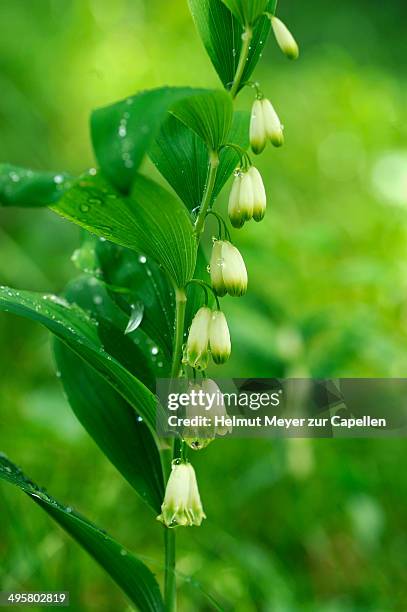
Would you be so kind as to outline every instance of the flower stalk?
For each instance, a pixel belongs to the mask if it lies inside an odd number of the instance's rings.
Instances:
[[[183,338],[185,318],[186,302],[187,300],[185,290],[183,289],[175,288],[176,304],[176,314],[174,336],[174,346],[172,364],[171,377],[176,379],[179,375],[181,367]]]
[[[210,154],[208,177],[206,186],[199,213],[195,223],[195,232],[198,242],[203,229],[204,229],[205,219],[210,206],[213,192],[216,180],[217,172],[219,164],[219,155],[217,151],[211,151]]]

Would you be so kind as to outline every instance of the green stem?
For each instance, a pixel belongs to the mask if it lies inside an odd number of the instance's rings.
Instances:
[[[164,590],[165,608],[166,612],[176,612],[176,586],[175,563],[176,544],[175,535],[175,529],[165,528],[165,581]]]
[[[175,529],[165,528],[165,534],[164,538],[165,548],[165,569],[164,590],[165,608],[166,612],[176,612],[176,578],[175,574],[176,556]],[[171,378],[178,378],[181,367],[186,305],[187,298],[186,297],[185,289],[175,288],[176,306],[174,341],[173,357],[172,361]],[[174,439],[172,446],[166,454],[166,465],[168,476],[169,476],[171,465],[177,446]]]
[[[174,345],[171,374],[171,378],[177,378],[179,374],[181,366],[184,329],[186,302],[186,294],[184,289],[176,288],[175,292],[176,298],[176,313],[175,326]]]
[[[240,85],[244,72],[246,65],[250,49],[250,45],[252,40],[253,34],[252,28],[250,26],[246,25],[245,29],[242,35],[242,40],[243,42],[240,55],[239,61],[236,72],[234,80],[230,91],[232,98],[235,98],[238,92]]]
[[[219,163],[219,156],[217,151],[210,151],[210,160],[208,178],[205,191],[198,216],[195,223],[195,233],[198,241],[203,230],[206,216],[210,205],[217,174]]]

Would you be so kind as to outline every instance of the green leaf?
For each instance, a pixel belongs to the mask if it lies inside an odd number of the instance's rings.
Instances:
[[[95,250],[96,264],[113,300],[127,316],[127,320],[132,314],[134,305],[142,305],[143,315],[140,327],[162,350],[167,363],[171,360],[173,340],[173,329],[175,316],[174,297],[173,287],[162,270],[157,266],[153,260],[142,254],[137,256],[130,250],[106,241],[96,241]],[[164,375],[161,370],[160,377]],[[157,359],[158,365],[161,360]]]
[[[200,136],[210,150],[217,151],[225,142],[231,126],[233,115],[233,105],[231,97],[226,92],[213,90],[189,97],[176,104],[170,112],[194,131],[199,136]]]
[[[161,409],[154,395],[134,376],[115,359],[105,351],[98,334],[98,327],[96,322],[90,318],[86,312],[54,295],[43,295],[26,291],[18,291],[5,287],[0,287],[0,310],[13,313],[35,321],[40,322],[88,363],[112,385],[117,392],[121,394],[144,420],[154,434],[156,423],[156,412]]]
[[[218,195],[223,187],[238,165],[240,160],[239,155],[230,147],[223,149],[220,155],[220,163],[218,169],[214,190],[213,200]],[[245,152],[249,147],[249,131],[250,113],[242,111],[234,114],[232,126],[226,142],[239,145]]]
[[[181,202],[157,184],[139,174],[134,181],[132,193],[129,197],[121,197],[103,177],[98,175],[87,175],[78,180],[75,184],[56,205],[51,207],[54,211],[80,225],[92,233],[152,258],[163,267],[178,287],[183,287],[193,274],[196,257],[196,242],[190,217]]]
[[[59,503],[46,492],[23,474],[21,470],[4,456],[0,454],[0,479],[19,487],[24,492],[43,509],[92,556],[104,569],[139,609],[148,612],[160,612],[164,610],[164,606],[157,581],[151,571],[135,556],[102,530],[72,509]]]
[[[229,89],[233,82],[238,64],[242,45],[242,39],[243,27],[221,0],[189,0],[190,8],[198,31],[201,37],[207,52],[225,88]],[[271,26],[268,17],[261,17],[254,26],[251,47],[241,83],[249,80],[264,48]],[[272,14],[275,10],[276,0],[269,0],[266,10]]]
[[[223,2],[229,9],[242,25],[253,25],[255,22],[266,10],[268,4],[268,0],[222,0]]]
[[[150,155],[153,162],[191,212],[200,205],[204,193],[207,176],[209,161],[208,151],[202,139],[180,121],[170,114],[162,127],[158,137],[151,150]],[[239,155],[231,147],[223,148],[220,154],[220,162],[212,197],[212,203],[220,192],[227,180],[239,163]],[[239,145],[246,150],[249,145],[249,112],[236,112],[233,117],[233,122],[226,141]]]
[[[141,162],[154,140],[162,123],[166,118],[168,112],[175,108],[177,113],[181,113],[188,125],[203,136],[205,141],[212,146],[220,142],[225,131],[231,114],[231,101],[223,97],[223,92],[202,89],[165,87],[143,92],[114,104],[94,111],[91,117],[91,134],[96,157],[104,174],[117,189],[126,194],[130,192]],[[190,97],[192,101],[187,104],[185,111],[181,110]]]
[[[188,88],[174,88],[165,87],[147,91],[145,91],[109,106],[94,110],[91,116],[91,136],[96,157],[101,168],[106,176],[116,188],[126,193],[129,192],[140,164],[155,136],[156,132],[164,118],[170,106],[193,91]]]
[[[145,423],[138,417],[133,408],[90,366],[59,340],[55,340],[54,349],[57,365],[66,394],[73,411],[83,426],[108,458],[140,495],[144,501],[152,507],[154,511],[159,512],[164,493],[163,473],[159,451],[152,435]]]
[[[103,284],[95,278],[87,276],[82,276],[70,282],[65,290],[64,294],[69,303],[74,303],[91,315],[98,325],[98,336],[106,351],[115,358],[130,372],[145,384],[153,393],[156,387],[155,380],[156,376],[165,375],[154,366],[159,358],[161,365],[164,358],[152,340],[139,330],[132,334],[124,334],[128,324],[128,319],[111,298]]]
[[[68,188],[70,188],[72,181],[72,177],[64,173],[44,172],[39,172],[22,168],[8,164],[0,164],[0,206],[40,207],[49,205],[57,201]]]

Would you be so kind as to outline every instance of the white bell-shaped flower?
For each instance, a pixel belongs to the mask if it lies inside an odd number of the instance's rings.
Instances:
[[[161,514],[156,518],[168,527],[183,526],[200,525],[205,517],[202,506],[199,493],[194,469],[190,463],[174,462],[166,488],[164,500],[161,509]]]
[[[216,436],[223,436],[232,431],[232,427],[227,420],[229,416],[226,411],[223,395],[217,384],[212,379],[204,379],[200,384],[196,383],[190,385],[190,391],[203,392],[200,401],[193,404],[192,401],[185,407],[185,417],[190,422],[183,428],[182,433],[183,440],[194,450],[200,450],[204,448],[214,440]],[[196,421],[197,417],[203,417],[207,420],[203,423]]]
[[[217,384],[212,379],[206,379],[202,381],[202,388],[207,394],[211,394],[214,400],[210,409],[208,412],[213,424],[214,435],[223,436],[232,432],[232,425],[230,425],[225,421],[219,422],[220,419],[228,419],[229,416],[226,410],[223,395]],[[214,417],[219,417],[217,422]]]
[[[197,312],[192,322],[189,332],[186,347],[186,360],[189,365],[197,369],[205,369],[207,366],[209,355],[209,331],[212,311],[207,307],[203,305]]]
[[[239,170],[235,175],[235,176],[229,198],[228,207],[228,215],[232,225],[236,228],[240,228],[244,225],[245,219],[244,215],[242,215],[240,207],[240,194],[242,179],[242,174]]]
[[[262,99],[262,105],[263,113],[266,136],[271,142],[274,146],[278,147],[282,146],[284,142],[283,127],[277,114],[271,102],[267,99]]]
[[[277,42],[280,48],[288,59],[297,59],[299,55],[299,48],[293,36],[285,24],[281,20],[274,16],[271,19],[272,28]]]
[[[256,222],[261,221],[265,215],[267,202],[266,192],[260,172],[253,166],[251,166],[248,172],[251,178],[254,198],[253,205],[253,217]]]
[[[254,196],[252,180],[248,172],[238,171],[233,184],[229,199],[228,212],[229,218],[233,227],[237,228],[241,228],[245,222],[250,220],[253,216]]]
[[[248,280],[246,267],[243,259],[239,251],[228,241],[219,240],[214,242],[210,266],[212,286],[217,295],[222,296],[227,293],[232,296],[241,296],[246,293]]]
[[[223,364],[229,359],[231,352],[231,344],[230,335],[226,318],[223,312],[219,310],[214,310],[212,314],[209,333],[209,347],[213,361],[217,364]]]
[[[267,139],[262,101],[260,100],[255,100],[252,107],[250,123],[250,143],[252,150],[255,154],[260,154],[264,149],[266,145]]]

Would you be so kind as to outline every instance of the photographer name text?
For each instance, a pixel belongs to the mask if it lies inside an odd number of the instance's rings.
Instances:
[[[198,415],[190,418],[182,417],[173,414],[168,417],[168,425],[175,428],[186,427],[238,427],[261,428],[266,427],[273,428],[286,429],[284,430],[303,428],[324,428],[329,426],[349,429],[373,427],[380,428],[386,428],[387,422],[385,418],[375,418],[368,415],[359,418],[345,417],[338,415],[333,415],[329,417],[298,417],[289,418],[265,415],[261,416],[251,417],[216,415],[211,416],[207,415]]]

